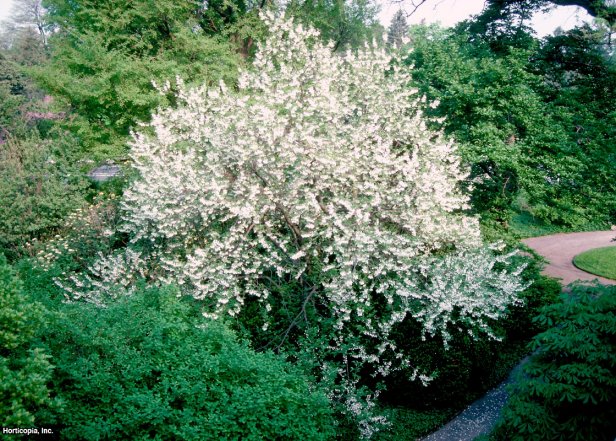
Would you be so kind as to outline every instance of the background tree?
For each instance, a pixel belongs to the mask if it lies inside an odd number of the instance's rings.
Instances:
[[[427,112],[438,117],[449,116],[443,127],[463,145],[461,151],[465,160],[472,164],[472,182],[475,189],[473,207],[484,215],[485,220],[493,219],[507,226],[511,211],[526,211],[548,224],[565,226],[606,225],[614,219],[613,178],[604,179],[614,171],[612,140],[614,111],[611,83],[615,80],[613,66],[609,59],[601,55],[600,46],[588,39],[584,41],[568,40],[581,31],[572,31],[572,36],[549,39],[540,47],[537,41],[530,45],[510,44],[502,40],[495,46],[494,41],[470,32],[467,23],[452,31],[444,31],[437,28],[415,27],[412,37],[415,49],[408,59],[414,64],[414,83],[432,100],[438,100],[439,104]],[[552,46],[559,41],[558,50]]]
[[[124,144],[131,129],[140,121],[149,121],[151,112],[158,106],[169,102],[153,88],[152,81],[163,83],[178,76],[188,81],[234,81],[239,61],[231,44],[219,35],[211,36],[214,11],[205,11],[201,2],[191,0],[154,2],[134,2],[114,1],[101,5],[97,1],[83,0],[78,1],[50,0],[44,3],[48,11],[47,20],[57,28],[50,42],[52,57],[50,64],[36,72],[39,83],[52,94],[67,99],[74,114],[68,125],[80,141],[84,150],[98,160],[124,156],[125,152]],[[225,18],[226,10],[221,10],[221,22],[232,20]]]
[[[372,0],[354,0],[350,1],[336,0],[293,0],[284,8],[287,14],[320,31],[321,36],[324,42],[333,41],[333,50],[344,50],[357,47],[381,34],[382,29],[377,16],[379,9],[378,5]]]
[[[496,12],[505,15],[514,11],[521,7],[532,12],[542,10],[548,9],[555,6],[576,6],[582,8],[589,14],[594,17],[605,19],[608,23],[613,24],[616,20],[616,3],[612,0],[518,0],[488,0],[484,13],[493,14]]]
[[[47,41],[51,28],[45,17],[45,13],[40,0],[22,0],[14,2],[9,18],[1,23],[0,30],[0,47],[4,55],[21,66],[30,66],[42,64],[48,58]]]
[[[387,41],[387,45],[392,46],[401,47],[404,38],[408,37],[409,28],[406,19],[406,14],[402,10],[398,10],[392,19],[390,26],[388,30]]]
[[[483,12],[480,15],[480,21],[484,21],[484,18],[489,20],[500,19],[512,13],[517,14],[523,10],[525,16],[527,12],[534,12],[548,9],[555,6],[576,6],[582,8],[593,17],[602,18],[612,25],[616,20],[616,5],[613,0],[486,0]],[[402,0],[395,3],[409,4],[410,14],[412,14],[423,5],[430,2],[430,0]]]
[[[40,39],[43,45],[47,46],[48,37],[51,30],[51,28],[46,18],[46,12],[42,4],[42,0],[19,0],[14,2],[12,13],[12,20],[21,27],[27,27],[33,29],[37,32]]]

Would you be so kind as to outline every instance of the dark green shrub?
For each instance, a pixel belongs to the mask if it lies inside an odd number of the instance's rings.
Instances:
[[[151,439],[198,440],[240,439],[244,440],[287,439],[323,440],[333,437],[333,421],[328,399],[325,394],[312,387],[308,379],[302,372],[271,353],[255,353],[222,324],[204,319],[186,302],[176,297],[174,288],[144,290],[103,309],[84,304],[68,305],[48,332],[47,340],[57,366],[53,381],[54,390],[65,402],[64,411],[47,417],[64,439],[147,440]]]
[[[381,410],[391,424],[390,429],[379,432],[375,437],[376,441],[388,441],[415,440],[433,431],[437,428],[447,423],[457,412],[452,409],[429,409],[423,410],[411,409],[403,407],[392,407]]]
[[[47,387],[47,383],[51,376],[52,367],[48,360],[48,356],[39,348],[35,347],[34,341],[44,320],[44,313],[41,305],[30,301],[22,292],[21,284],[7,264],[4,256],[0,254],[0,427],[29,427],[34,425],[34,411],[52,404]]]
[[[501,420],[492,436],[498,440],[586,440],[613,440],[616,434],[616,287],[586,286],[575,286],[570,294],[563,294],[563,302],[545,307],[535,321],[550,328],[534,338],[532,345],[535,353],[524,368],[523,373],[511,390],[512,395],[501,416]]]

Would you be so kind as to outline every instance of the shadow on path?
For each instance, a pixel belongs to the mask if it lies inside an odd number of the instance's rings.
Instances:
[[[473,403],[462,412],[455,418],[437,431],[425,437],[420,439],[420,441],[470,441],[480,435],[489,433],[493,428],[508,397],[506,386],[511,383],[524,363],[528,360],[527,356],[511,371],[508,378],[495,388],[489,391],[481,398]]]

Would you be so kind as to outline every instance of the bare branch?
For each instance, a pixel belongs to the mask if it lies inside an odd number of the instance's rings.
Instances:
[[[411,0],[410,2],[407,0],[391,0],[392,5],[393,4],[410,4],[411,8],[411,12],[405,12],[407,18],[411,16],[425,3],[429,1],[430,0]]]

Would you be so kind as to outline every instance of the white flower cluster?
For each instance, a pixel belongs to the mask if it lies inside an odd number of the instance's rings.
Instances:
[[[237,91],[228,91],[225,86],[188,90],[178,81],[180,105],[154,115],[150,134],[135,134],[131,155],[140,177],[123,195],[124,229],[135,242],[155,250],[160,279],[177,282],[208,306],[210,316],[236,315],[250,295],[260,300],[267,311],[270,294],[266,280],[273,278],[310,282],[312,295],[329,310],[342,341],[347,324],[355,322],[377,350],[358,347],[353,357],[379,365],[385,375],[393,363],[380,359],[384,352],[395,354],[395,344],[388,338],[392,327],[410,314],[423,322],[428,333],[445,333],[449,322],[472,321],[486,327],[485,319],[498,317],[524,287],[517,272],[493,269],[495,264],[506,265],[510,256],[497,257],[482,248],[478,220],[465,214],[469,198],[458,189],[465,176],[453,144],[427,128],[421,110],[421,99],[411,87],[409,69],[401,66],[383,49],[373,46],[341,56],[320,42],[317,31],[265,15],[271,34],[259,50],[252,68],[241,75]]]
[[[63,280],[54,278],[54,283],[65,291],[67,300],[74,301],[82,299],[100,306],[105,306],[108,300],[115,298],[120,294],[129,295],[133,293],[137,281],[145,279],[147,275],[147,268],[146,263],[141,257],[139,253],[127,248],[123,253],[106,256],[101,253],[95,264],[89,267],[90,273],[82,276],[72,275]]]
[[[78,208],[69,214],[64,221],[64,225],[60,233],[45,241],[38,242],[35,237],[32,244],[26,244],[31,251],[36,251],[35,256],[37,263],[44,269],[49,270],[59,256],[70,256],[78,260],[80,252],[77,248],[91,246],[94,241],[102,248],[110,248],[109,240],[114,233],[110,228],[114,227],[117,210],[115,201],[116,197],[113,193],[107,194],[101,192],[96,195],[92,203]]]

